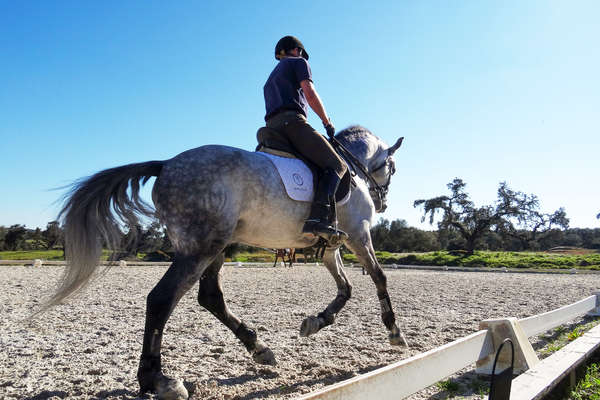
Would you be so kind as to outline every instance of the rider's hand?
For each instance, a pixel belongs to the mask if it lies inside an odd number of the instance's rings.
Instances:
[[[328,122],[323,122],[323,125],[329,138],[333,138],[335,135],[335,128],[331,121],[326,121]]]

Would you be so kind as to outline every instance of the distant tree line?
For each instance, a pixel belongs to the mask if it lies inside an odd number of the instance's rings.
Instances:
[[[131,259],[143,255],[143,259],[150,261],[170,260],[173,255],[173,247],[165,231],[159,222],[153,222],[146,226],[138,225],[132,227],[128,226],[124,227],[119,247],[113,255],[114,259]],[[54,250],[64,251],[64,229],[57,220],[48,223],[46,229],[28,229],[24,225],[0,226],[0,251]],[[240,252],[255,252],[261,249],[239,244],[232,244],[225,249],[226,258]]]
[[[408,226],[406,221],[400,219],[392,221],[380,219],[370,232],[375,249],[392,252],[420,252],[442,250],[462,250],[472,253],[475,249],[516,251],[531,250],[545,250],[559,246],[581,247],[591,249],[600,249],[600,229],[569,229],[569,220],[564,209],[560,208],[552,213],[540,212],[538,198],[534,195],[512,190],[503,181],[499,185],[496,202],[491,205],[476,207],[465,190],[466,183],[456,178],[446,186],[450,193],[429,199],[415,200],[414,206],[423,208],[423,222],[427,219],[432,224],[438,219],[437,230],[428,231]],[[173,248],[163,227],[157,221],[145,226],[125,227],[119,250],[115,256],[119,258],[131,258],[143,253],[146,260],[168,260],[172,256]],[[63,249],[64,243],[64,231],[57,220],[47,223],[46,229],[27,229],[24,225],[0,226],[0,251]],[[234,243],[225,249],[226,258],[240,252],[253,252],[260,249]]]
[[[62,249],[64,244],[64,236],[63,231],[58,221],[53,221],[48,223],[45,230],[38,228],[34,229],[28,229],[23,225],[18,224],[7,227],[0,226],[0,251],[36,250],[49,250],[57,248]]]
[[[424,212],[422,221],[429,220],[430,224],[434,224],[436,217],[440,215],[437,224],[438,230],[434,232],[425,232],[407,226],[405,221],[399,220],[390,223],[386,220],[382,220],[373,228],[372,233],[375,249],[394,252],[438,250],[463,250],[471,254],[475,249],[520,251],[525,250],[545,250],[559,246],[568,246],[600,249],[600,229],[569,229],[569,220],[564,209],[560,208],[552,213],[542,213],[537,196],[510,189],[504,181],[499,184],[496,201],[493,205],[475,206],[465,189],[467,183],[456,177],[447,187],[451,193],[428,199],[422,199],[414,201],[414,207],[422,207]]]
[[[376,250],[394,252],[419,252],[443,250],[467,250],[467,241],[455,230],[447,230],[427,231],[407,226],[406,221],[400,219],[391,221],[381,218],[371,231],[372,240]],[[600,250],[600,228],[591,229],[573,228],[564,230],[553,229],[538,237],[534,240],[523,241],[501,231],[489,230],[483,234],[477,243],[476,250],[510,251],[542,251],[561,246],[576,247]],[[532,232],[518,231],[526,237],[531,236]]]
[[[455,229],[424,230],[409,226],[405,220],[400,219],[391,221],[381,218],[372,228],[371,235],[375,249],[397,253],[404,252],[421,252],[443,250],[463,250],[467,248],[467,240]],[[508,251],[545,250],[560,246],[580,247],[600,250],[600,228],[590,229],[573,228],[571,229],[550,229],[541,234],[535,234],[531,231],[521,231],[511,232],[504,230],[488,230],[478,239],[476,250],[504,250]],[[22,225],[13,225],[9,227],[0,226],[0,251],[37,250],[62,250],[64,243],[63,231],[58,222],[54,221],[47,225],[46,229],[28,229]],[[147,261],[169,260],[174,252],[165,230],[156,222],[147,226],[135,226],[137,240],[132,240],[133,232],[130,228],[123,235],[120,248],[116,256],[120,258],[134,258],[141,253]],[[234,244],[225,249],[225,255],[230,258],[239,252],[254,252],[260,249],[238,244]]]

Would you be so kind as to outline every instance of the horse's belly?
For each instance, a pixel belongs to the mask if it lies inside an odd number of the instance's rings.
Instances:
[[[264,215],[257,215],[253,217],[241,219],[238,224],[234,233],[232,241],[245,244],[259,247],[274,248],[299,248],[308,247],[316,243],[316,240],[310,240],[304,237],[301,233],[303,220],[292,214],[282,215],[277,209],[270,216]]]

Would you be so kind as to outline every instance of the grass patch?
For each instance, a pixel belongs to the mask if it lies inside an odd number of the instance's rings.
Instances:
[[[579,381],[574,390],[570,393],[569,399],[580,400],[600,400],[600,365],[595,363],[588,365],[584,378]]]
[[[270,252],[256,252],[254,253],[239,253],[232,257],[231,261],[236,262],[273,262],[275,259],[275,254]]]
[[[573,330],[574,331],[569,332],[567,336],[567,340],[570,342],[575,340],[580,337],[584,334],[584,331],[579,327],[578,327]]]
[[[441,266],[476,267],[489,268],[552,269],[568,271],[574,268],[584,270],[600,270],[600,253],[572,254],[567,254],[540,252],[503,252],[477,251],[470,255],[458,252],[439,251],[424,253],[393,253],[377,250],[376,255],[381,264]],[[0,260],[27,260],[40,259],[50,261],[59,261],[64,259],[63,250],[34,250],[30,251],[0,251]],[[251,262],[274,262],[274,253],[266,251],[237,253],[230,261]],[[353,254],[344,254],[343,258],[345,263],[359,263]],[[102,260],[107,260],[110,254],[107,250],[103,250]],[[143,259],[144,254],[139,253],[137,259]]]
[[[0,251],[0,260],[28,260],[39,259],[49,261],[57,261],[64,260],[64,255],[63,250],[33,250],[29,251]]]
[[[592,328],[600,324],[600,318],[595,318],[595,319],[582,325],[578,326],[569,331],[566,327],[562,326],[556,328],[550,333],[546,335],[542,335],[541,338],[549,341],[539,352],[542,357],[546,357],[559,350],[566,345],[580,337],[586,332]]]
[[[436,385],[439,389],[446,392],[451,396],[453,396],[458,393],[458,392],[460,388],[460,384],[454,380],[450,379],[447,380],[438,382],[437,381]]]
[[[574,268],[585,270],[600,270],[600,253],[574,254],[566,254],[542,252],[510,252],[488,251],[476,251],[472,254],[457,252],[440,251],[424,253],[416,253],[408,254],[377,251],[376,255],[380,263],[385,264],[442,266],[497,268],[520,268],[569,270]],[[357,262],[356,256],[347,253],[344,257],[345,262]]]
[[[490,383],[479,379],[476,379],[469,383],[469,388],[482,399],[486,397],[485,396],[489,395]]]
[[[0,251],[0,260],[12,260],[16,261],[23,260],[31,260],[40,259],[43,261],[64,261],[64,255],[63,250],[30,250],[28,251]],[[101,261],[107,261],[109,257],[112,253],[104,249],[102,252]]]

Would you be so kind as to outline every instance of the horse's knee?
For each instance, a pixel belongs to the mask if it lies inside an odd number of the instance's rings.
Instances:
[[[171,308],[175,300],[174,294],[170,291],[161,290],[161,287],[155,287],[148,295],[146,299],[146,304],[148,315],[158,316],[168,312]]]
[[[374,276],[377,282],[383,285],[387,285],[387,278],[382,269],[380,268],[375,268],[374,271]]]
[[[343,286],[338,288],[338,299],[339,297],[341,301],[342,299],[344,303],[350,299],[352,295],[352,286],[348,283],[347,283]]]

